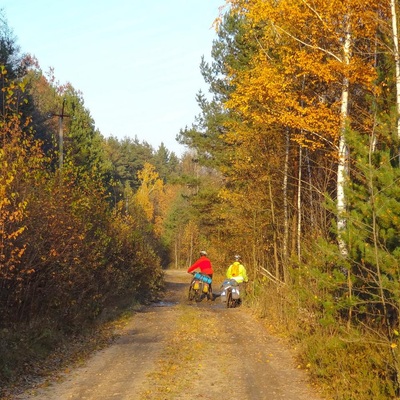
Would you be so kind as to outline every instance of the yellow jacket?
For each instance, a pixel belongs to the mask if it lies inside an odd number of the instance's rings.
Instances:
[[[248,282],[248,280],[247,273],[245,268],[241,263],[236,261],[231,265],[229,267],[226,273],[227,278],[230,279],[235,279],[238,283],[247,282]]]

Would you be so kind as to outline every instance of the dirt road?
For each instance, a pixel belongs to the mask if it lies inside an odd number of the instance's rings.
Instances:
[[[185,271],[166,271],[167,291],[162,302],[149,306],[134,314],[128,323],[122,330],[118,339],[109,347],[96,353],[82,366],[65,374],[46,388],[33,389],[18,396],[17,400],[68,400],[100,400],[104,399],[131,400],[190,400],[194,399],[269,400],[321,400],[307,384],[305,372],[297,368],[289,352],[279,340],[269,334],[262,325],[244,308],[226,309],[217,298],[215,302],[188,303],[186,296],[190,277]]]

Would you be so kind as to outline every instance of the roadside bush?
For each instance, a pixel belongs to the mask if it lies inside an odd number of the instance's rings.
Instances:
[[[348,332],[339,330],[332,334],[321,329],[310,336],[304,337],[300,344],[301,364],[306,365],[313,380],[318,382],[323,388],[326,394],[332,399],[363,400],[373,399],[379,400],[396,399],[395,374],[387,361],[387,347],[376,341],[376,337],[367,333],[361,334],[354,329]]]
[[[308,370],[311,380],[320,386],[328,398],[341,400],[397,399],[397,372],[395,368],[395,361],[398,357],[398,340],[397,331],[394,331],[392,341],[386,337],[384,327],[367,327],[348,320],[348,304],[344,304],[346,313],[341,314],[344,299],[335,298],[335,292],[330,289],[340,286],[343,278],[328,270],[323,271],[320,257],[317,269],[312,266],[297,268],[291,271],[292,283],[282,286],[277,286],[268,280],[255,281],[249,302],[259,315],[264,318],[268,327],[275,332],[288,339],[289,343],[295,347],[300,365]]]
[[[140,232],[133,219],[117,211],[111,212],[100,185],[95,178],[82,176],[76,169],[65,166],[62,178],[49,175],[36,183],[35,190],[31,191],[26,206],[25,229],[17,236],[16,247],[25,249],[20,256],[0,277],[0,313],[1,317],[0,336],[0,383],[12,382],[21,374],[34,371],[40,363],[65,342],[84,335],[104,320],[104,309],[110,318],[118,313],[122,307],[128,307],[137,302],[154,298],[162,285],[162,272],[159,259],[155,253],[151,241]]]

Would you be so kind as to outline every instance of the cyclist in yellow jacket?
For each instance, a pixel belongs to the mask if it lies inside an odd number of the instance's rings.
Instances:
[[[227,278],[229,279],[233,279],[235,280],[240,284],[244,282],[248,282],[248,279],[246,270],[244,266],[241,262],[241,258],[239,255],[235,255],[235,261],[229,267],[226,273]]]

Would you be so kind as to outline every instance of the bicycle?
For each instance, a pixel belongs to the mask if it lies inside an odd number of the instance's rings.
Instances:
[[[240,305],[241,303],[239,283],[234,279],[228,279],[224,280],[221,286],[221,301],[226,303],[226,307],[229,308],[234,308]]]
[[[194,300],[199,303],[205,296],[209,299],[212,299],[212,292],[211,287],[212,279],[207,275],[197,272],[192,272],[193,278],[191,282],[189,287],[188,300],[190,301]]]

